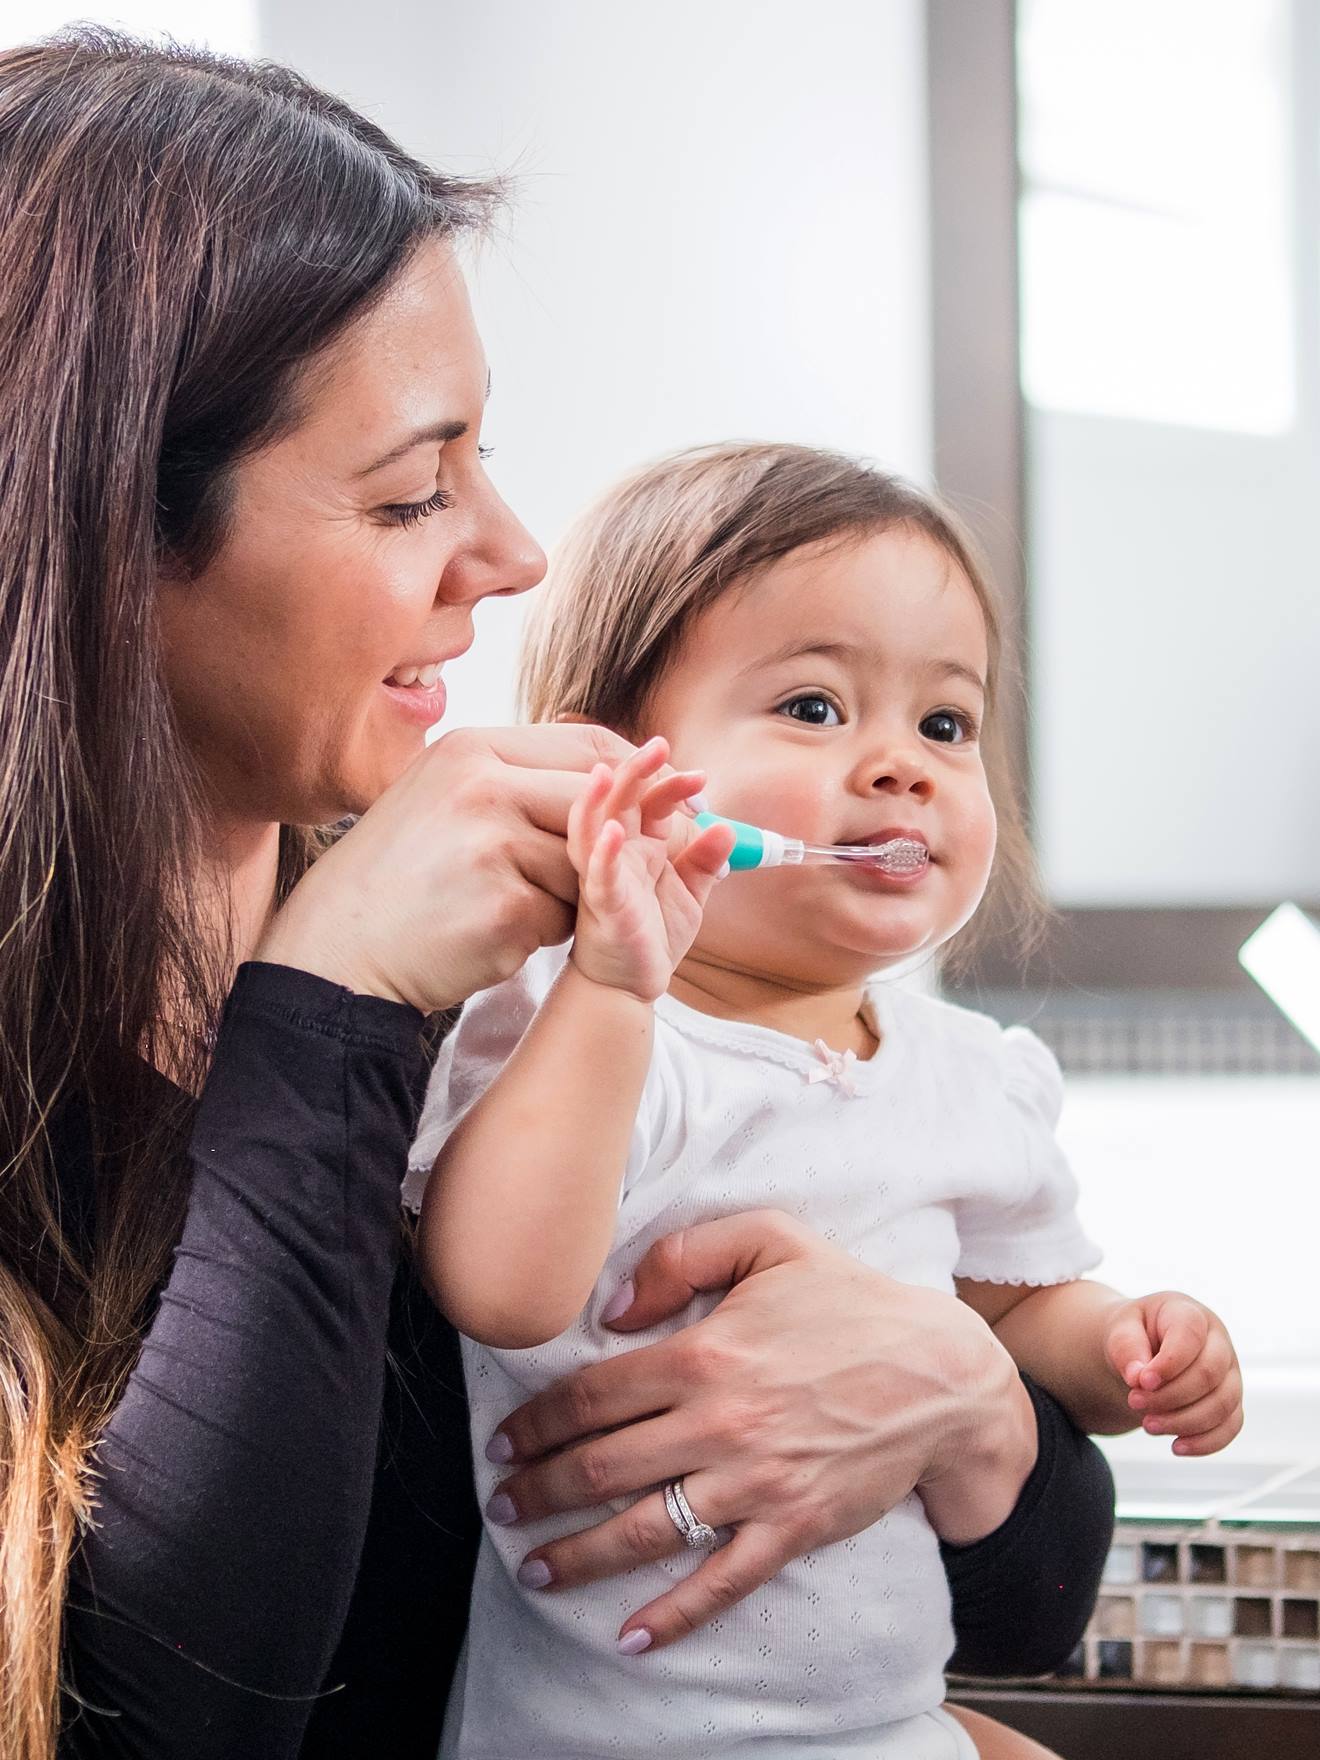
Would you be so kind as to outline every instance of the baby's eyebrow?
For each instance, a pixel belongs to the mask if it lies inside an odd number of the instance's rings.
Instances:
[[[816,656],[847,661],[864,659],[863,651],[852,643],[798,639],[785,643],[782,647],[767,654],[759,655],[741,670],[743,674],[809,656]]]
[[[769,668],[798,659],[813,656],[855,663],[865,662],[869,657],[868,652],[855,644],[839,641],[832,642],[810,639],[791,641],[771,653],[759,656],[742,670],[742,674]],[[985,695],[987,690],[986,681],[979,672],[960,661],[952,659],[939,659],[931,663],[928,669],[932,676],[960,679]]]
[[[988,689],[985,679],[973,669],[958,661],[947,660],[935,663],[932,670],[939,672],[942,676],[957,678],[971,685],[984,695]]]

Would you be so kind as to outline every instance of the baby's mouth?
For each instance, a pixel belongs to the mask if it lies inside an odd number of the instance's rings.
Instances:
[[[871,854],[866,859],[866,865],[875,867],[886,873],[905,876],[913,875],[926,867],[930,859],[929,849],[923,842],[907,837],[895,837],[871,845]]]

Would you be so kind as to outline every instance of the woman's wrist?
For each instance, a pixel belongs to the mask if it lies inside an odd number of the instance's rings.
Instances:
[[[953,1417],[943,1433],[937,1453],[916,1487],[932,1526],[942,1542],[966,1546],[986,1537],[1008,1520],[1037,1460],[1038,1436],[1034,1406],[1012,1359],[985,1326],[978,1322],[979,1338],[970,1332],[954,1372],[958,1383]]]

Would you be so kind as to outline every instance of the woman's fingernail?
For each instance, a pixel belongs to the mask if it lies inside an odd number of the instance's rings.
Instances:
[[[512,1460],[514,1455],[513,1445],[507,1435],[501,1430],[497,1430],[490,1439],[485,1449],[485,1458],[490,1462],[496,1464],[506,1464]]]
[[[636,1655],[649,1648],[653,1640],[652,1633],[645,1628],[634,1628],[619,1639],[617,1646],[619,1653],[626,1655]]]
[[[517,1570],[517,1579],[523,1587],[534,1590],[544,1588],[552,1581],[552,1572],[542,1559],[527,1559]]]
[[[609,1323],[621,1317],[633,1304],[635,1297],[635,1287],[632,1280],[628,1280],[620,1288],[601,1311],[600,1319],[604,1323]]]
[[[721,879],[728,877],[731,871],[731,864],[726,860],[717,873],[716,878]]]
[[[485,1513],[488,1520],[497,1525],[512,1525],[518,1521],[518,1511],[513,1501],[506,1493],[496,1492],[487,1503]]]
[[[708,799],[704,792],[698,792],[688,797],[687,803],[695,813],[704,813],[710,811]]]

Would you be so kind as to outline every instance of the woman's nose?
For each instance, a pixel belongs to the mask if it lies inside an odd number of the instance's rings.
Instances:
[[[438,596],[453,603],[472,605],[486,597],[518,595],[540,583],[548,564],[543,550],[501,498],[487,484],[487,499],[471,542],[450,559],[441,581]]]

